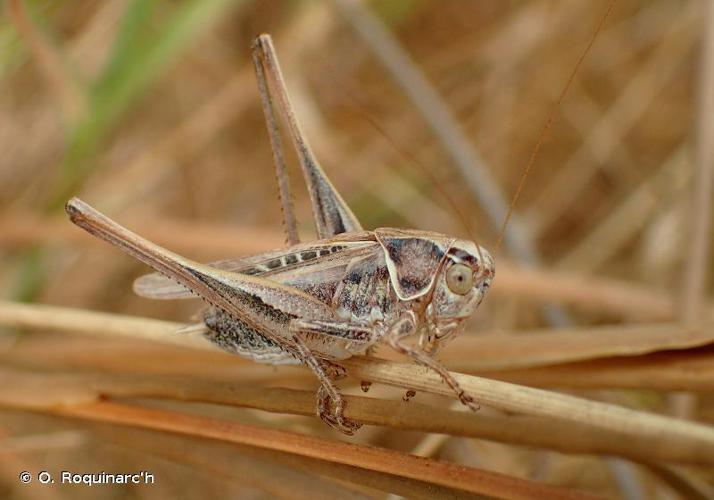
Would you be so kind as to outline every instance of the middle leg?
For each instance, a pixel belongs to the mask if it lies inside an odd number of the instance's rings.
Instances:
[[[331,371],[331,363],[319,360],[305,344],[299,333],[294,333],[293,336],[294,345],[301,360],[305,364],[313,371],[318,378],[321,384],[318,390],[317,414],[327,424],[348,435],[353,435],[354,431],[360,428],[362,424],[344,417],[345,402],[339,390],[334,384],[332,378],[328,375],[326,368]]]
[[[363,355],[368,356],[373,355],[375,341],[377,336],[374,325],[358,325],[349,322],[329,320],[325,321],[319,321],[293,320],[291,323],[291,330],[303,333],[310,333],[332,338],[337,339],[347,340],[355,344],[366,344]],[[363,380],[360,383],[361,390],[366,394],[372,385],[370,381]]]

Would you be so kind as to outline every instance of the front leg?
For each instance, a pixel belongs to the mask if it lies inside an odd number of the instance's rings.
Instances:
[[[467,394],[449,372],[439,363],[419,348],[404,343],[404,338],[414,334],[417,328],[417,320],[414,311],[407,311],[391,326],[387,332],[386,338],[389,343],[395,350],[412,358],[418,363],[435,371],[450,388],[454,391],[461,402],[472,410],[477,411],[480,407],[469,394]]]

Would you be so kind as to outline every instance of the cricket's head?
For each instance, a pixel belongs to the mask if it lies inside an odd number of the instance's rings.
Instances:
[[[486,250],[467,240],[455,240],[448,250],[436,280],[429,308],[434,328],[434,335],[437,340],[443,341],[457,333],[463,323],[475,310],[480,304],[491,285],[495,272],[494,260]]]
[[[392,284],[399,298],[404,301],[419,300],[422,304],[427,300],[426,311],[430,337],[439,340],[454,336],[459,331],[463,321],[471,315],[481,302],[494,277],[495,267],[493,259],[487,251],[470,241],[457,239],[436,233],[388,228],[384,228],[374,231],[385,252],[386,262]]]

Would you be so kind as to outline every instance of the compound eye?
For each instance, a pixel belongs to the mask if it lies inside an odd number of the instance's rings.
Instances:
[[[462,264],[456,264],[447,269],[446,280],[448,288],[453,292],[460,295],[465,295],[472,289],[473,283],[473,274],[471,268]]]

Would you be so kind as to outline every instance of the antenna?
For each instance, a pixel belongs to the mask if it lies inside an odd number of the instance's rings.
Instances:
[[[611,0],[605,13],[598,24],[591,37],[585,49],[578,60],[560,94],[557,100],[550,110],[548,117],[539,134],[537,141],[522,175],[511,202],[509,206],[508,211],[501,226],[494,250],[494,254],[498,253],[504,237],[505,231],[512,216],[516,205],[524,187],[525,182],[531,171],[547,134],[552,126],[555,118],[555,113],[559,109],[567,94],[584,60],[594,44],[595,41],[612,11],[617,0]]]

